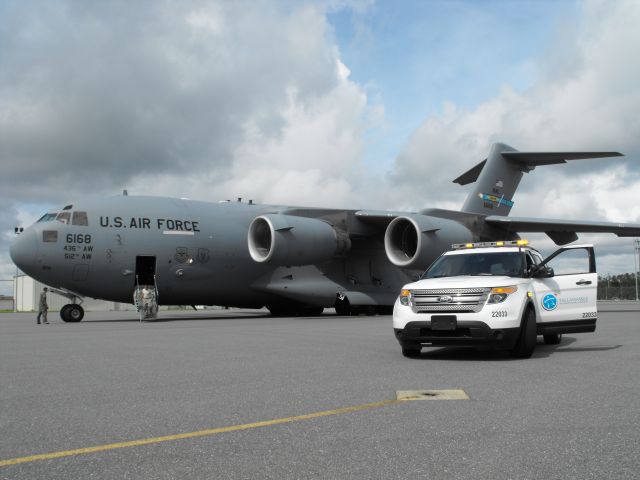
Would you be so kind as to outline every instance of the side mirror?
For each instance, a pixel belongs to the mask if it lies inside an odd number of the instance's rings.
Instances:
[[[554,276],[554,269],[548,266],[544,266],[540,268],[535,269],[532,276],[535,278],[550,278]]]

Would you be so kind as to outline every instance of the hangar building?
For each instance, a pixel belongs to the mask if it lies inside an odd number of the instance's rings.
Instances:
[[[15,300],[15,311],[22,312],[37,311],[39,299],[41,293],[45,285],[24,274],[20,274],[14,278],[14,288],[13,297]],[[81,306],[87,311],[135,311],[135,307],[131,304],[112,302],[88,298],[85,298]],[[59,310],[66,304],[70,303],[69,299],[51,292],[47,296],[49,310],[55,311]]]

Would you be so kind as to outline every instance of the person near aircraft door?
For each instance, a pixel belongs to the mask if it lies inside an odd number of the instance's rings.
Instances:
[[[39,308],[37,318],[37,324],[41,324],[41,316],[44,324],[49,324],[47,317],[48,307],[46,295],[48,290],[46,286],[40,295],[39,302]]]
[[[142,295],[142,306],[145,317],[152,315],[154,310],[155,298],[154,292],[150,286],[144,286],[141,291]]]

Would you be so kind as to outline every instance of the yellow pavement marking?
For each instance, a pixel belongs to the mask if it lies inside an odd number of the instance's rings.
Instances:
[[[47,453],[9,459],[0,460],[0,467],[19,464],[99,452],[165,442],[198,437],[211,436],[218,434],[288,423],[335,415],[357,412],[363,410],[372,409],[405,402],[414,398],[381,401],[301,415],[246,424],[223,427],[185,433],[114,443],[70,450]]]

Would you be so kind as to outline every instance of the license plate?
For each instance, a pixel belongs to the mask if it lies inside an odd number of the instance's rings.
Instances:
[[[455,330],[457,327],[457,317],[454,315],[443,315],[439,316],[431,316],[431,330]]]

